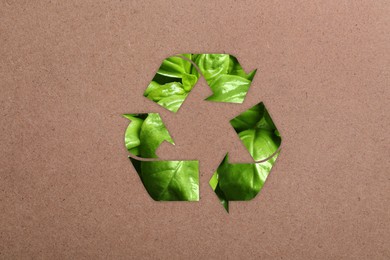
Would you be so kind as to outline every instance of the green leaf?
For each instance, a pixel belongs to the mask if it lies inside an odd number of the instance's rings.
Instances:
[[[277,153],[276,155],[264,162],[251,164],[229,164],[227,155],[217,170],[218,176],[218,184],[225,197],[227,201],[248,200],[253,199],[259,192],[263,186],[266,179],[278,155]]]
[[[198,161],[140,161],[130,158],[136,169],[147,191],[154,200],[159,201],[199,201],[199,184],[198,165]],[[137,167],[137,163],[141,167]]]
[[[213,82],[209,85],[213,93],[214,94],[205,100],[212,101],[221,102],[238,103],[242,103],[245,98],[251,82],[244,78],[238,76],[232,75],[220,75],[219,77],[212,81]]]
[[[140,132],[142,124],[144,120],[133,115],[129,114],[122,115],[131,121],[125,132],[125,145],[128,151],[134,155],[138,156],[139,154],[138,146],[139,146],[141,142],[140,139]]]
[[[145,161],[130,157],[132,163],[150,196],[155,200],[162,201],[195,201],[199,200],[199,188],[198,161]],[[157,158],[156,151],[163,141],[167,141],[173,144],[173,141],[168,132],[158,113],[150,113],[148,114],[126,114],[125,117],[131,120],[130,124],[126,132],[125,138],[126,146],[129,152],[142,158]]]
[[[264,114],[264,107],[263,103],[261,103],[249,109],[242,113],[241,114],[230,121],[231,124],[237,133],[249,129],[254,128],[256,125],[262,118]]]
[[[235,57],[227,54],[199,54],[197,55],[193,55],[193,60],[198,67],[200,71],[205,78],[213,93],[213,95],[207,98],[208,101],[236,103],[242,103],[245,98],[251,82],[256,72],[256,70],[248,74],[245,73]]]
[[[280,137],[276,136],[274,132],[264,129],[256,128],[258,129],[251,129],[240,132],[239,136],[245,146],[255,161],[263,160],[269,157],[277,151],[280,145]]]
[[[168,131],[163,123],[161,118],[158,113],[149,113],[148,115],[142,124],[140,131],[139,138],[140,142],[139,149],[140,157],[147,158],[157,158],[156,151],[157,149],[163,141],[167,141],[173,144],[173,141]]]
[[[243,143],[255,161],[266,159],[274,154],[280,146],[281,142],[281,138],[268,112],[263,103],[259,103],[259,104],[245,111],[230,121],[235,130],[238,134],[240,139]]]
[[[156,101],[160,101],[161,99],[175,95],[183,95],[187,92],[183,89],[183,85],[179,82],[172,82],[161,85],[153,81],[152,81],[145,92],[144,95],[151,100]]]
[[[175,56],[171,56],[163,61],[157,73],[168,77],[182,78],[183,73],[189,73],[191,70],[191,66],[192,66],[191,62],[188,61],[182,58]]]
[[[179,54],[176,56],[180,56],[185,58],[191,61],[193,56],[193,54],[188,53],[186,54]]]
[[[245,72],[241,66],[238,61],[235,57],[230,55],[229,65],[228,72],[227,74],[240,76],[251,81],[256,73],[256,70],[253,71],[247,74]]]
[[[191,74],[185,73],[182,78],[183,86],[183,87],[186,92],[190,92],[197,82],[198,78],[197,76]]]
[[[177,112],[187,96],[197,82],[199,74],[197,70],[190,61],[184,59],[183,56],[191,61],[192,54],[179,54],[183,57],[172,56],[164,60],[158,71],[144,93],[144,96],[169,110],[173,112]]]
[[[223,206],[228,210],[229,201],[242,200],[251,200],[258,194],[261,189],[279,154],[278,149],[280,147],[281,139],[280,135],[275,126],[268,112],[263,103],[260,103],[245,111],[230,121],[231,124],[237,133],[239,137],[255,161],[266,160],[262,162],[229,164],[228,160],[228,154],[223,160],[214,174],[209,183],[215,192]]]
[[[229,212],[229,202],[225,195],[220,187],[220,185],[218,184],[215,190],[214,190],[220,201],[220,202],[227,212]]]
[[[193,60],[198,67],[208,83],[209,84],[211,84],[212,80],[219,76],[223,74],[227,74],[229,67],[229,55],[227,54],[200,54],[196,56],[195,56]]]
[[[218,176],[218,172],[216,171],[213,175],[209,182],[209,183],[213,190],[216,194],[222,205],[225,209],[228,213],[229,211],[229,206],[228,201],[226,197],[222,191],[219,185]]]
[[[158,104],[162,106],[170,111],[175,112],[177,112],[180,107],[185,100],[187,96],[187,94],[183,95],[174,95],[164,98],[159,101],[158,100]]]

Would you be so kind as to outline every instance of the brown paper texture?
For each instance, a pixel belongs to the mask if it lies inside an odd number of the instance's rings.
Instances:
[[[390,259],[389,91],[390,29],[390,7],[387,1],[210,1],[204,4],[189,1],[27,1],[5,0],[0,2],[0,152],[0,259],[331,259]],[[240,105],[203,102],[210,92],[203,78],[175,116],[143,97],[143,93],[164,58],[174,54],[187,53],[228,53],[236,56],[246,71],[258,69],[245,102]],[[128,159],[123,138],[128,122],[121,114],[138,112],[160,112],[175,142],[175,147],[165,145],[160,148],[166,159],[200,159],[200,199],[198,203],[152,201]],[[227,151],[233,163],[251,160],[229,124],[230,119],[260,101],[264,102],[283,138],[281,153],[260,194],[250,202],[231,202],[228,215],[207,183]]]

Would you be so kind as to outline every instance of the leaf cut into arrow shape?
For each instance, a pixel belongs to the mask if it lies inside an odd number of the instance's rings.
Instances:
[[[147,191],[152,198],[157,201],[199,201],[199,186],[198,161],[142,161],[129,157]]]
[[[279,152],[266,161],[257,163],[242,163],[230,164],[228,158],[228,153],[210,180],[210,185],[218,197],[221,203],[228,212],[229,210],[229,201],[244,201],[253,199],[259,193],[265,182],[279,154]]]
[[[206,99],[208,101],[232,103],[243,103],[253,78],[257,70],[255,70],[247,74],[244,71],[238,61],[234,56],[227,54],[198,54],[193,56],[193,60],[199,69],[201,74],[204,76],[213,93],[214,94]]]
[[[200,76],[204,77],[213,94],[205,100],[210,101],[232,103],[243,103],[255,74],[256,70],[246,73],[234,56],[227,54],[181,54],[169,57],[164,60],[144,93],[145,97],[174,113],[178,111],[197,82]],[[127,150],[131,153],[130,159],[148,193],[154,200],[163,201],[199,201],[199,168],[198,161],[165,161],[159,160],[156,152],[159,146],[165,141],[175,145],[161,118],[158,113],[148,113],[146,114],[129,114],[123,115],[131,121],[125,133],[125,142]],[[229,210],[229,201],[250,200],[254,198],[262,188],[279,154],[281,139],[280,135],[263,103],[259,104],[245,111],[230,121],[239,138],[253,159],[251,163],[229,163],[228,153],[210,180],[210,185],[227,211]]]
[[[157,158],[156,151],[162,142],[166,141],[174,145],[174,143],[159,114],[157,113],[147,113],[143,114],[128,114],[122,115],[131,121],[125,133],[125,143],[126,147],[131,154],[138,157],[143,158]]]
[[[199,201],[199,186],[198,161],[162,161],[157,159],[156,151],[162,142],[166,141],[172,144],[174,144],[172,139],[161,118],[158,113],[149,113],[147,114],[126,114],[123,116],[131,121],[125,133],[125,144],[128,151],[132,154],[129,158],[137,172],[146,190],[153,199],[159,201]]]
[[[240,201],[251,200],[259,193],[279,154],[279,149],[281,142],[280,136],[270,116],[263,103],[259,104],[245,111],[230,121],[238,136],[245,146],[255,162],[250,163],[240,163],[232,164],[228,162],[228,153],[213,175],[210,181],[210,185],[218,197],[221,203],[228,212],[229,208],[229,201]],[[263,160],[261,163],[255,161]]]
[[[192,54],[181,54],[181,57],[177,55],[169,57],[164,60],[144,93],[145,97],[153,101],[172,112],[176,113],[184,102],[187,96],[197,82],[200,74],[191,61]]]
[[[255,70],[247,74],[234,56],[227,54],[179,54],[167,58],[163,61],[151,82],[144,93],[144,96],[172,112],[176,113],[182,105],[191,91],[198,81],[199,77],[203,75],[213,94],[205,100],[209,101],[231,103],[243,103],[253,78],[257,70]]]

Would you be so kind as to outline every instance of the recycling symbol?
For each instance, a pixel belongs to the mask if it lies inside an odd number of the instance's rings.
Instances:
[[[232,103],[243,103],[253,78],[256,74],[256,70],[246,73],[234,56],[227,54],[180,54],[169,57],[163,61],[154,77],[144,92],[144,97],[173,113],[177,112],[202,75],[205,79],[213,94],[204,101]],[[161,160],[156,154],[156,150],[165,140],[174,146],[174,142],[159,113],[123,114],[130,122],[125,133],[125,146],[130,154],[129,158],[149,195],[156,201],[199,201],[199,161],[193,160],[179,160],[171,161]],[[280,152],[281,137],[263,102],[256,105],[233,118],[230,123],[254,161],[247,163],[229,163],[228,153],[211,177],[209,184],[226,210],[229,211],[229,201],[245,201],[253,199],[261,190]]]

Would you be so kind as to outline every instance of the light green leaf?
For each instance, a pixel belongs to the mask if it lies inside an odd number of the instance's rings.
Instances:
[[[232,75],[221,75],[213,81],[210,85],[213,95],[205,99],[209,101],[224,102],[237,103],[242,103],[245,98],[250,85],[250,81],[244,78],[238,76]]]
[[[255,161],[266,159],[276,152],[280,146],[281,138],[268,112],[263,103],[259,103],[259,104],[245,111],[230,121],[235,130],[238,134],[240,139],[243,143]]]
[[[253,71],[247,74],[245,72],[241,66],[238,61],[235,57],[230,55],[229,65],[228,72],[227,74],[232,75],[236,75],[242,77],[251,81],[256,73],[256,70]]]
[[[184,73],[189,73],[191,70],[191,66],[192,66],[191,62],[188,61],[182,58],[176,56],[172,56],[164,60],[157,73],[168,77],[181,78]]]
[[[199,74],[198,72],[191,62],[181,57],[172,56],[164,60],[155,76],[144,93],[144,96],[169,110],[173,112],[177,112],[187,96],[197,82]],[[191,59],[192,55],[190,54],[179,54],[187,59]]]
[[[191,74],[185,73],[182,78],[183,86],[183,87],[186,92],[190,92],[197,82],[198,78],[197,76]]]
[[[138,147],[141,143],[140,138],[140,132],[142,124],[144,120],[133,115],[129,114],[122,115],[131,121],[125,132],[125,145],[129,152],[136,156],[140,154],[139,153]]]
[[[155,101],[160,101],[161,99],[175,95],[183,95],[187,92],[183,89],[183,85],[179,82],[175,82],[167,83],[163,85],[161,85],[153,81],[152,81],[144,95],[149,99]]]
[[[173,144],[173,141],[160,116],[158,113],[149,113],[148,115],[142,124],[139,136],[140,142],[139,148],[140,156],[144,158],[157,158],[156,151],[157,149],[163,141],[167,141]]]
[[[195,57],[194,58],[193,60],[198,67],[208,83],[209,84],[211,84],[212,80],[219,76],[223,74],[227,74],[229,67],[229,55],[227,54],[200,54]]]
[[[162,106],[170,111],[175,112],[177,112],[180,107],[185,100],[187,96],[187,94],[183,94],[185,95],[174,95],[164,98],[159,101],[158,100],[158,104]]]
[[[245,146],[255,161],[263,160],[266,159],[276,152],[280,145],[280,138],[275,135],[273,131],[271,131],[264,129],[256,128],[258,129],[251,129],[240,132],[239,136]]]

